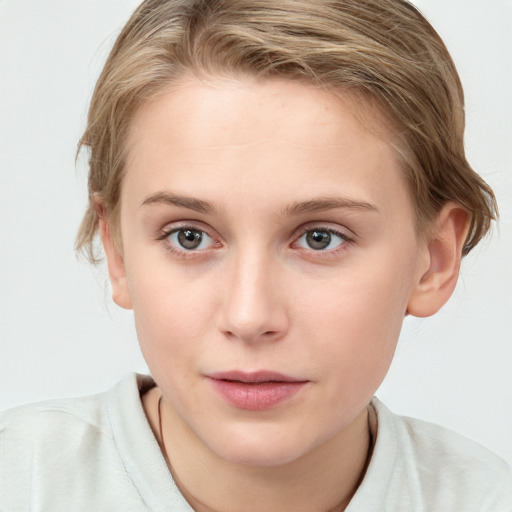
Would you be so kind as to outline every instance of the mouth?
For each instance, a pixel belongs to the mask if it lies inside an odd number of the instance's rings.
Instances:
[[[244,372],[235,370],[236,371],[220,372],[215,372],[208,375],[208,377],[217,380],[231,381],[249,384],[259,384],[269,382],[306,382],[306,379],[300,379],[290,376],[275,372],[269,371]]]
[[[212,386],[219,396],[230,405],[239,409],[258,411],[274,408],[290,399],[304,387],[310,381],[270,371],[245,372],[239,371],[210,373],[207,376]]]

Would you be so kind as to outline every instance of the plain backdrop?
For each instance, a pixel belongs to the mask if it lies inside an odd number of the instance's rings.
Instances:
[[[42,399],[96,393],[109,388],[129,371],[148,372],[137,345],[131,313],[119,309],[112,303],[104,269],[95,270],[77,260],[72,245],[86,201],[86,164],[82,158],[75,167],[76,144],[84,127],[88,101],[92,88],[113,40],[138,1],[132,0],[0,0],[0,409]],[[512,463],[512,111],[512,4],[511,0],[417,0],[417,4],[443,37],[458,67],[466,93],[467,115],[466,144],[470,162],[495,189],[501,209],[500,227],[464,261],[460,282],[452,299],[437,315],[429,319],[407,318],[392,368],[377,394],[393,411],[438,422],[481,442]]]

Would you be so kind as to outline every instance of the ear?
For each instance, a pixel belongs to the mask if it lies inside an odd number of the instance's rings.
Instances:
[[[428,268],[419,272],[418,281],[408,302],[407,313],[419,317],[425,317],[433,315],[445,304],[452,294],[457,282],[458,278],[462,255],[462,249],[468,233],[470,215],[460,204],[449,202],[442,208],[432,229],[430,238],[425,248],[427,254]]]
[[[123,255],[117,246],[109,222],[102,213],[99,222],[100,234],[107,261],[110,281],[112,288],[112,297],[115,303],[121,307],[127,309],[132,309],[131,301],[128,287]]]

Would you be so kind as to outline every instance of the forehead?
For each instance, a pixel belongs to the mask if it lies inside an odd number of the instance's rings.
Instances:
[[[204,127],[202,136],[220,141],[224,134],[226,144],[247,143],[255,140],[263,131],[267,134],[269,121],[280,131],[283,138],[305,143],[327,135],[329,126],[335,129],[347,119],[358,124],[358,131],[367,131],[387,144],[393,135],[391,124],[372,100],[360,94],[343,90],[336,91],[321,88],[305,82],[296,82],[280,79],[258,79],[248,76],[236,78],[219,78],[213,77],[201,79],[188,75],[163,90],[137,110],[131,122],[127,144],[129,149],[144,139],[149,125],[154,125],[154,121],[165,119],[169,136],[176,135],[184,139],[190,136],[190,142],[196,142],[197,129]],[[212,132],[208,129],[215,124],[220,130]],[[341,143],[342,138],[324,142]],[[236,134],[227,130],[236,125]],[[314,130],[318,137],[312,137]],[[332,130],[331,135],[337,136]]]
[[[140,108],[133,118],[128,136],[125,183],[123,187],[125,194],[141,196],[171,188],[178,193],[188,193],[193,182],[195,193],[219,200],[235,193],[252,192],[246,199],[267,198],[269,190],[281,190],[283,200],[293,193],[304,196],[292,199],[307,200],[310,195],[329,195],[335,189],[344,194],[364,196],[362,200],[383,201],[385,189],[394,193],[393,184],[403,186],[403,177],[397,160],[389,142],[392,134],[380,112],[370,104],[347,94],[334,94],[310,85],[279,80],[221,79],[200,80],[189,78],[173,86]]]

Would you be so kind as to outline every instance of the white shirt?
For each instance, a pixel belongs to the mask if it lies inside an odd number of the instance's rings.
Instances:
[[[7,512],[41,511],[50,512],[112,512],[159,511],[188,512],[192,511],[175,484],[143,411],[140,396],[155,384],[150,377],[130,375],[106,393],[82,398],[53,400],[19,407],[0,415],[0,511]],[[372,403],[377,415],[377,436],[371,460],[363,481],[347,508],[348,512],[371,512],[470,511],[512,512],[512,471],[502,460],[481,446],[441,427],[418,420],[396,416],[375,398]]]

